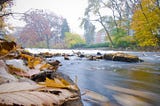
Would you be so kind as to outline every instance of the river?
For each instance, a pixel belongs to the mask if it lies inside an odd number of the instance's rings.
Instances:
[[[84,93],[89,90],[90,91],[95,92],[89,96],[82,96],[82,101],[83,99],[84,106],[108,106],[112,105],[117,106],[156,106],[160,105],[160,52],[133,52],[123,51],[123,52],[136,55],[145,62],[137,63],[118,62],[114,61],[102,60],[91,61],[85,58],[80,58],[76,56],[72,56],[71,55],[70,60],[64,60],[64,58],[60,56],[61,57],[54,57],[53,59],[61,61],[62,66],[57,70],[70,76],[73,81],[77,79],[77,83],[81,91],[81,93]],[[46,49],[26,49],[33,53],[45,52],[58,53],[67,53],[72,54],[72,50],[66,50],[54,49],[50,50]],[[103,53],[101,54],[108,53],[116,52],[118,51],[92,50],[74,50],[75,52],[79,51],[85,54],[95,54],[98,52]],[[107,102],[103,103],[104,101],[99,100],[93,97],[95,93],[100,95],[103,97],[107,98]]]

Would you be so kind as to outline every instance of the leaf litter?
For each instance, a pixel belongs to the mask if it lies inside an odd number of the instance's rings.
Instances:
[[[46,80],[42,83],[45,83],[40,85],[38,83],[31,80],[31,77],[40,73],[40,72],[47,71],[55,72],[56,71],[58,67],[54,65],[47,63],[42,57],[38,56],[34,56],[34,54],[32,54],[17,46],[15,42],[9,42],[5,40],[0,40],[0,92],[0,105],[11,106],[9,105],[29,106],[33,105],[37,106],[41,106],[45,105],[46,106],[61,105],[67,101],[70,101],[80,99],[79,94],[76,92],[79,90],[76,84],[72,84],[67,81],[66,79],[60,78],[56,78],[56,77],[52,79],[46,77]]]

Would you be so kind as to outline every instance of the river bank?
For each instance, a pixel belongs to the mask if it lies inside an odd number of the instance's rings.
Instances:
[[[9,42],[5,40],[1,40],[0,43],[0,105],[3,106],[44,106],[42,105],[49,106],[76,106],[83,106],[82,102],[81,101],[81,96],[80,91],[77,85],[70,78],[70,77],[60,72],[57,72],[58,67],[59,69],[59,64],[52,64],[57,62],[58,61],[53,61],[47,62],[45,58],[36,55],[29,52],[28,52],[22,48],[17,46],[15,42]]]

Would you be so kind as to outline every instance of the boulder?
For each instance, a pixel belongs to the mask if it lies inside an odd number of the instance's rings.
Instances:
[[[144,61],[138,58],[140,57],[137,56],[125,53],[117,52],[118,53],[104,54],[103,58],[107,60],[119,61],[126,62],[140,62]]]
[[[70,60],[68,56],[69,55],[64,55],[64,60]]]
[[[90,55],[88,58],[88,60],[96,60],[97,59],[96,56],[94,56]]]
[[[97,52],[97,55],[103,55],[99,52]]]

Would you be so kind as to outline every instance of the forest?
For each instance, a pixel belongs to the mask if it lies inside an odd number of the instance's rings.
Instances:
[[[53,11],[47,9],[31,8],[24,12],[16,12],[13,8],[18,0],[0,0],[0,106],[158,106],[160,103],[160,24],[160,0],[86,0],[86,6],[82,14],[78,18],[79,23],[78,27],[85,31],[82,33],[74,32],[70,20],[73,14],[70,16],[69,11],[66,13],[69,14],[69,18],[60,15]],[[62,0],[65,4],[70,6],[71,10],[75,8],[70,1],[75,2],[75,0]],[[23,22],[23,26],[16,26],[10,23],[10,21],[20,24],[16,20]],[[34,2],[39,3],[35,0],[31,0],[30,5]],[[54,0],[50,0],[49,3],[52,4]],[[23,2],[26,0],[21,0],[19,1]],[[20,9],[24,9],[23,5]]]
[[[19,44],[24,47],[33,48],[83,48],[98,47],[121,48],[140,49],[144,50],[147,49],[152,50],[153,47],[156,51],[160,46],[160,5],[159,0],[88,0],[88,4],[86,8],[83,16],[81,16],[81,22],[80,27],[85,30],[83,35],[78,34],[70,31],[70,27],[68,23],[66,18],[59,16],[53,12],[46,10],[35,9],[31,9],[23,13],[14,13],[11,8],[14,4],[14,0],[1,0],[1,4],[0,9],[1,10],[0,17],[0,31],[1,37],[8,40],[17,42]],[[7,20],[11,17],[20,16],[20,20],[22,20],[26,23],[24,27],[15,27],[8,23],[7,24]],[[96,26],[98,23],[101,27],[100,31],[96,31]],[[97,39],[103,39],[103,40],[96,42]],[[112,14],[108,14],[109,10]]]

